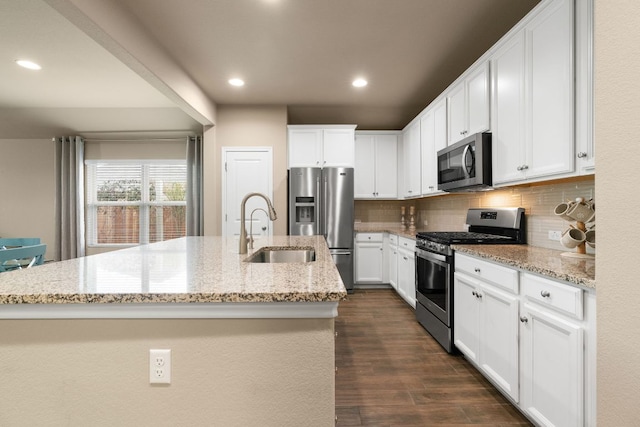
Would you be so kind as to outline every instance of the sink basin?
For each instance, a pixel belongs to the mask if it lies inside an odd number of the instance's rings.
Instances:
[[[270,247],[264,247],[260,249],[255,253],[246,259],[245,262],[258,263],[302,263],[315,261],[315,252],[314,248],[310,247],[284,246],[272,246]]]

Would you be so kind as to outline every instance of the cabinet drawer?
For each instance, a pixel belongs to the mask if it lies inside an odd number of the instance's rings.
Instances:
[[[403,237],[399,237],[398,240],[398,246],[405,249],[409,250],[413,252],[415,249],[415,240]]]
[[[583,292],[581,289],[565,284],[527,273],[523,273],[522,278],[523,295],[530,300],[581,320],[583,319]]]
[[[480,278],[515,294],[518,294],[518,271],[516,270],[472,257],[456,253],[455,256],[455,271],[459,272],[463,272],[473,277]]]
[[[356,236],[356,241],[359,242],[378,242],[382,243],[383,241],[383,233],[357,233]]]
[[[398,236],[394,234],[389,234],[389,240],[390,244],[394,245],[398,245]]]

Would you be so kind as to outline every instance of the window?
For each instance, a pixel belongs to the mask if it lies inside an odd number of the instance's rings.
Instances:
[[[151,243],[186,236],[186,199],[187,169],[185,160],[155,161],[128,161],[86,161],[87,171],[87,211],[87,246],[113,245],[124,246]]]

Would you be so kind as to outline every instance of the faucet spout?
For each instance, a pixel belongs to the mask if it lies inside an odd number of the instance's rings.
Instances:
[[[264,209],[262,208],[256,208],[254,209],[253,209],[250,215],[250,226],[248,238],[249,239],[248,246],[251,249],[253,249],[254,241],[252,229],[253,223],[253,214],[257,211],[261,211],[268,215],[270,214]],[[267,228],[263,227],[263,231]]]
[[[272,203],[270,199],[266,195],[256,192],[246,194],[241,203],[241,208],[240,206],[241,213],[239,247],[239,254],[246,254],[248,250],[248,240],[245,222],[246,220],[246,203],[251,197],[255,196],[262,197],[267,204],[268,210],[268,214],[271,221],[277,220],[277,215]]]

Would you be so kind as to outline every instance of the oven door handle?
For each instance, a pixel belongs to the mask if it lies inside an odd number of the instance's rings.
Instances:
[[[416,249],[416,255],[421,258],[425,259],[429,261],[435,261],[435,262],[439,261],[443,263],[447,264],[447,257],[443,255],[430,252],[417,248]]]

